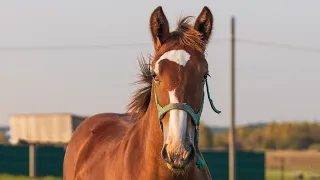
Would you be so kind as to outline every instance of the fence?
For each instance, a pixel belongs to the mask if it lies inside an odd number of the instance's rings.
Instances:
[[[3,173],[28,176],[29,170],[29,161],[28,156],[29,150],[28,146],[20,146],[0,145],[0,174]],[[36,149],[36,170],[37,176],[62,176],[63,161],[65,149],[63,147],[45,146],[38,146]],[[236,153],[237,157],[236,165],[237,169],[237,176],[239,180],[265,180],[265,157],[264,153],[252,152],[246,152],[240,151]],[[210,170],[213,180],[228,180],[228,152],[204,151],[203,155]]]
[[[265,156],[263,152],[256,152],[236,151],[236,172],[238,180],[265,180]],[[207,151],[202,153],[209,168],[213,180],[228,180],[229,172],[229,161],[228,152],[222,151],[224,152]]]
[[[29,176],[29,146],[18,146],[0,145],[0,173],[5,173],[9,174],[22,175]],[[64,151],[65,151],[63,147],[43,146],[38,146],[36,149],[36,170],[37,176],[62,176],[62,167],[64,155]]]

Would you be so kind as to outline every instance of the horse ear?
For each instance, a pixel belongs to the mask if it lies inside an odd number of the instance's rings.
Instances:
[[[170,32],[169,31],[169,24],[167,19],[163,11],[161,6],[158,6],[153,12],[151,15],[150,20],[150,28],[154,44],[155,49],[158,50],[164,42],[169,36]]]
[[[194,25],[195,30],[199,31],[202,35],[203,40],[207,43],[209,41],[211,34],[212,29],[213,27],[213,23],[214,19],[212,14],[210,10],[206,5],[202,10],[200,14],[197,18]]]

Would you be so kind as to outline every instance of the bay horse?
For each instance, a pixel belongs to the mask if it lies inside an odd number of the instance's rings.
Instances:
[[[127,106],[128,112],[124,114],[110,113],[104,113],[93,115],[82,122],[75,130],[66,149],[63,167],[63,180],[168,180],[172,179],[203,180],[212,179],[209,170],[198,147],[199,124],[205,96],[204,89],[206,84],[208,98],[211,106],[215,112],[220,113],[214,106],[210,96],[207,81],[209,75],[208,66],[205,56],[205,52],[213,26],[213,16],[209,8],[205,6],[192,26],[190,22],[191,16],[181,18],[175,31],[169,32],[169,23],[160,5],[152,12],[149,23],[154,46],[153,60],[149,59],[149,64],[143,57],[139,62],[141,72],[139,83],[146,84],[135,92],[131,101]]]

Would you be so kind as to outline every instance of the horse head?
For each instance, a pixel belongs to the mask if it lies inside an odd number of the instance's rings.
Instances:
[[[205,55],[205,51],[211,35],[214,19],[212,14],[208,7],[204,7],[200,14],[196,19],[193,25],[190,23],[191,17],[186,17],[179,20],[177,28],[171,32],[169,30],[169,24],[161,5],[152,12],[150,19],[150,29],[154,45],[154,59],[152,63],[152,75],[153,79],[152,83],[153,93],[158,113],[157,116],[160,121],[163,134],[163,147],[161,152],[161,156],[171,170],[184,170],[197,156],[197,148],[198,128],[204,101],[204,88],[208,75],[209,77],[208,64]]]

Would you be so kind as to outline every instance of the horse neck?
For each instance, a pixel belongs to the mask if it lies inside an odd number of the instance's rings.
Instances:
[[[142,118],[139,124],[141,128],[144,132],[143,131],[143,135],[146,141],[145,142],[146,150],[151,153],[152,151],[152,155],[160,155],[160,152],[162,148],[163,142],[163,137],[162,132],[160,126],[160,122],[158,118],[158,112],[155,105],[154,98],[151,98],[151,103],[150,101],[149,107],[145,114]]]
[[[140,129],[140,136],[144,143],[143,145],[145,149],[144,156],[144,162],[142,163],[149,164],[145,167],[148,168],[150,173],[155,173],[155,171],[162,175],[168,174],[169,176],[169,172],[168,169],[162,160],[160,155],[163,144],[163,137],[162,132],[160,126],[160,122],[158,118],[158,112],[156,107],[154,98],[154,94],[152,93],[151,95],[150,102],[149,106],[144,116],[139,120],[138,121],[137,125],[140,126],[136,129]]]

